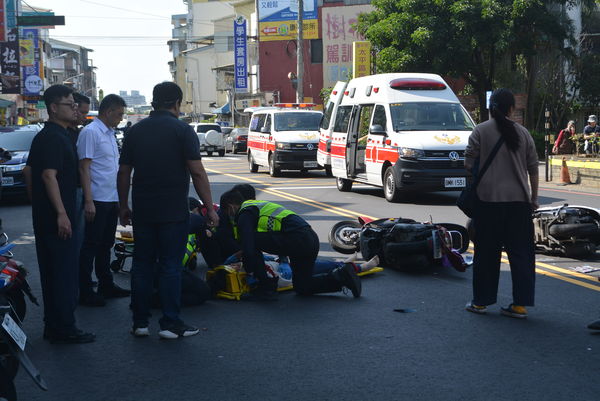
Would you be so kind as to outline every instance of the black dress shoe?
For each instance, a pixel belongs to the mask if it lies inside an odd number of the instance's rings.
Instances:
[[[106,302],[103,296],[95,292],[92,292],[92,293],[85,295],[80,296],[79,303],[81,305],[93,307],[102,307],[106,305]]]
[[[96,336],[92,333],[87,333],[80,330],[75,331],[70,333],[61,333],[63,334],[56,333],[48,334],[48,339],[51,344],[77,344],[90,343],[95,341]]]
[[[105,298],[115,298],[128,297],[131,293],[131,291],[126,289],[122,288],[115,284],[114,283],[111,287],[105,288],[100,288],[98,289],[98,293],[102,295]]]
[[[593,322],[587,325],[588,329],[595,330],[600,330],[600,320],[598,320]]]

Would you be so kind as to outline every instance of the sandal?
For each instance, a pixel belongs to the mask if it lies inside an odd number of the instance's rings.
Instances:
[[[470,312],[478,314],[485,314],[487,310],[487,307],[474,304],[472,300],[466,304],[465,309]]]
[[[505,308],[503,306],[501,309],[501,314],[506,316],[520,319],[524,319],[527,318],[527,311],[525,307],[512,304]]]

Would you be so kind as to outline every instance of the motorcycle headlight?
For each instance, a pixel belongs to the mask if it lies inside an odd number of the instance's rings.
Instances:
[[[398,150],[400,158],[412,159],[416,159],[421,158],[425,156],[425,152],[424,151],[419,149],[405,148],[399,148]]]
[[[26,163],[19,163],[21,164],[11,165],[7,165],[3,166],[3,171],[8,172],[15,172],[22,171],[26,165]]]
[[[286,150],[290,150],[292,148],[290,143],[281,142],[277,142],[276,145],[277,149]]]

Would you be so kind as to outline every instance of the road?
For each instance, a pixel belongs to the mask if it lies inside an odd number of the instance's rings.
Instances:
[[[157,312],[151,322],[151,338],[135,339],[128,332],[131,322],[127,299],[111,300],[105,308],[78,308],[77,316],[80,327],[98,333],[97,342],[85,345],[50,345],[42,340],[41,308],[31,307],[23,327],[29,336],[28,352],[51,387],[47,394],[37,389],[22,370],[16,380],[22,400],[98,401],[187,400],[508,400],[598,400],[600,392],[600,335],[591,334],[584,325],[600,316],[600,284],[595,274],[578,274],[571,269],[584,265],[600,267],[600,256],[586,262],[538,254],[536,304],[526,322],[500,316],[498,307],[491,307],[488,316],[479,316],[464,311],[464,305],[471,297],[471,274],[439,268],[411,274],[388,269],[363,280],[363,296],[357,300],[344,293],[301,298],[291,293],[281,294],[277,302],[269,304],[214,300],[200,307],[184,309],[182,316],[188,322],[204,328],[197,337],[171,342],[158,340]],[[438,193],[413,197],[400,204],[387,204],[380,189],[360,186],[347,193],[338,192],[333,179],[325,177],[324,172],[292,173],[271,179],[263,168],[257,174],[249,174],[244,155],[206,158],[203,162],[209,173],[215,199],[235,183],[248,182],[259,188],[258,198],[277,202],[303,215],[321,236],[321,257],[341,257],[327,243],[327,232],[335,222],[361,215],[376,217],[401,217],[464,224],[466,219],[454,205],[457,193]],[[34,248],[29,205],[17,202],[4,203],[0,210],[7,233],[19,245],[14,252],[31,269],[31,285],[41,299]],[[541,205],[569,203],[598,206],[600,198],[596,193],[582,193],[550,185],[540,190]],[[511,302],[510,272],[503,264],[499,294],[500,306]],[[128,285],[130,277],[122,273],[116,276],[117,283]],[[413,313],[393,312],[398,308],[415,309]]]

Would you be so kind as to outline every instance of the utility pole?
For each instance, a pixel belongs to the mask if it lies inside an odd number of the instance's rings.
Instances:
[[[550,140],[549,136],[550,124],[550,112],[547,107],[544,114],[545,116],[545,126],[544,124],[545,130],[544,144],[545,152],[545,181],[548,182],[549,180],[549,152]]]
[[[298,0],[298,8],[297,31],[297,90],[296,103],[303,103],[304,99],[303,86],[304,65],[303,48],[303,0]]]

